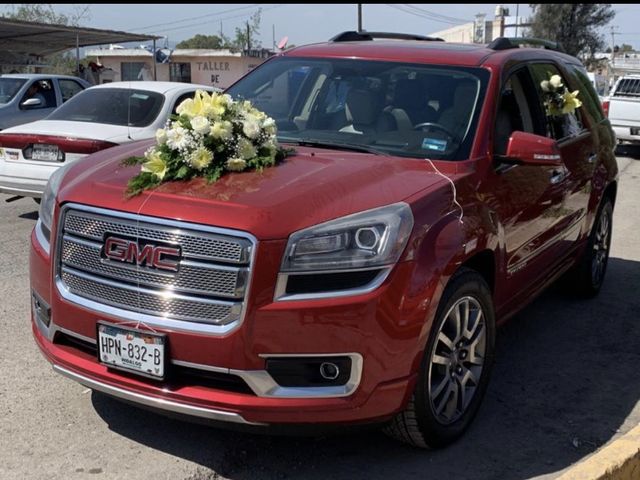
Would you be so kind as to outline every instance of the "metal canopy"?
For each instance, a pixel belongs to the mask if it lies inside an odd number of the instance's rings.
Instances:
[[[39,57],[79,47],[137,41],[147,41],[162,38],[157,36],[136,34],[118,31],[29,22],[0,17],[0,52],[29,56],[35,56]]]

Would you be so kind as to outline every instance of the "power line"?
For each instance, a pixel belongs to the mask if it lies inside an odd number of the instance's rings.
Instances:
[[[390,4],[385,4],[388,6],[398,10],[421,18],[425,18],[437,22],[444,23],[450,25],[456,25],[460,23],[457,21],[451,21],[439,19],[423,13],[421,12],[414,11],[402,5]]]
[[[408,7],[414,10],[439,18],[446,21],[450,21],[458,23],[464,23],[470,20],[452,17],[445,15],[440,14],[409,4],[403,4]]]
[[[186,18],[180,20],[176,20],[137,28],[131,31],[137,31],[146,30],[160,26],[167,25],[174,25],[178,23],[181,23],[194,20],[200,20],[204,18],[213,17],[219,16],[224,14],[236,11],[250,9],[260,6],[260,4],[252,4],[248,6],[241,7],[225,10],[220,11],[209,14]]]
[[[207,21],[190,24],[166,29],[162,29],[159,33],[162,33],[199,26],[211,23],[211,20],[207,20]],[[227,20],[249,16],[254,14],[256,12],[250,12],[226,17],[218,19],[221,21]],[[273,6],[265,8],[261,8],[261,12],[272,10],[272,9],[287,5],[288,4],[277,4]]]

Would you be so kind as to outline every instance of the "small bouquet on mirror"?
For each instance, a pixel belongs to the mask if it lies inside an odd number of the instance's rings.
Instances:
[[[549,80],[543,80],[540,85],[543,93],[545,109],[548,116],[559,116],[572,113],[582,105],[581,101],[577,98],[579,91],[570,92],[562,82],[562,78],[558,75],[550,75]]]
[[[551,135],[557,139],[578,135],[582,128],[580,123],[574,114],[575,110],[581,106],[582,102],[576,97],[580,94],[578,90],[572,92],[564,85],[560,76],[556,74],[550,74],[549,80],[543,80],[540,85],[543,93],[545,112],[549,120],[549,127]]]
[[[126,165],[141,165],[141,172],[129,180],[126,195],[132,197],[146,190],[172,180],[187,180],[201,176],[209,182],[214,182],[227,172],[241,172],[247,170],[261,171],[283,160],[290,151],[279,147],[276,138],[277,127],[275,121],[264,113],[253,107],[249,101],[235,101],[228,95],[197,90],[193,99],[187,99],[180,103],[176,110],[177,114],[168,121],[167,127],[156,131],[156,144],[145,152],[143,157],[130,157],[122,162]]]

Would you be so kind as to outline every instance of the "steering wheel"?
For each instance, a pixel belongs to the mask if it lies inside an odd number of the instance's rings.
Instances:
[[[430,122],[425,122],[414,125],[413,130],[427,130],[432,129],[439,130],[446,134],[451,139],[455,138],[455,135],[451,132],[445,127],[438,123]]]

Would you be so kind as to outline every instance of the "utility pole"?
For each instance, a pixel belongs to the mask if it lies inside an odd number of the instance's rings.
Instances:
[[[223,34],[223,28],[222,19],[220,22],[220,38],[222,42]]]
[[[518,38],[518,34],[519,16],[519,4],[516,4],[516,18],[515,33],[514,37]]]
[[[251,44],[250,31],[250,26],[248,20],[246,23],[247,41],[247,48],[250,52],[251,48]]]
[[[362,4],[357,4],[358,22],[358,32],[361,32],[362,30]]]
[[[275,36],[275,24],[272,24],[272,51],[275,51],[276,47]]]

